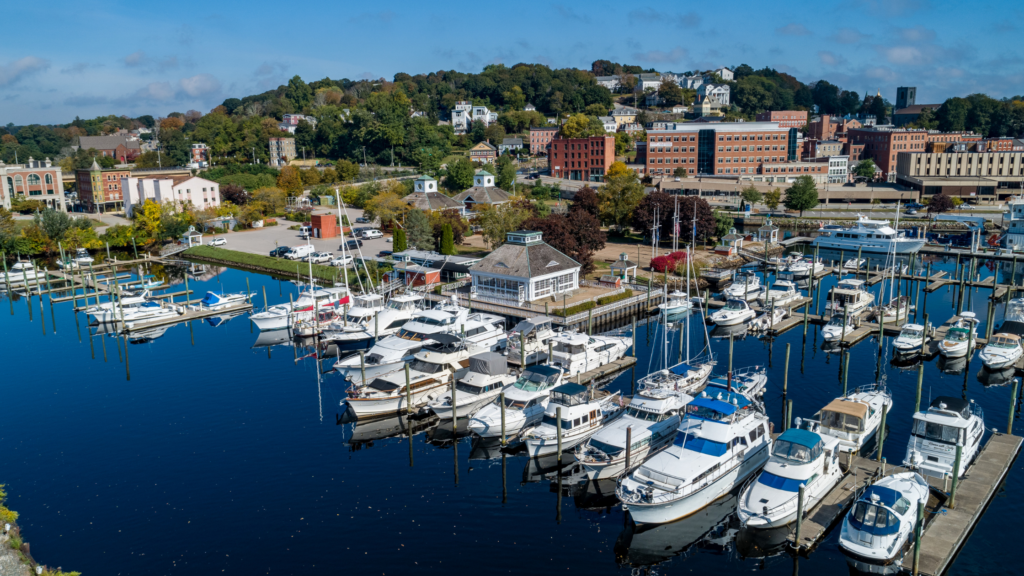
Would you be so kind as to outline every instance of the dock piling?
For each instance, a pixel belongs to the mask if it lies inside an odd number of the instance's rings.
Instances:
[[[921,538],[923,529],[924,517],[924,502],[919,502],[917,509],[917,520],[915,525],[914,540],[914,546],[912,570],[912,576],[918,576],[919,572],[920,558]]]
[[[631,432],[632,426],[628,426],[626,432],[626,445],[625,466],[623,474],[628,474],[630,469],[631,459]]]
[[[407,405],[406,409],[408,414],[412,414],[411,395],[410,370],[408,362],[404,365],[405,370],[406,390],[406,399]]]
[[[359,352],[360,363],[361,377],[361,385],[366,385],[365,364],[365,351],[361,350]]]
[[[733,370],[733,353],[734,343],[733,336],[730,332],[729,337],[729,349],[728,360],[727,383],[727,390],[731,392],[731,386]]]
[[[952,473],[952,484],[948,508],[952,509],[955,508],[955,498],[959,482],[960,466],[962,455],[962,450],[963,446],[962,442],[958,442],[956,446],[955,458]]]
[[[264,304],[264,309],[268,309],[268,303],[266,291],[266,286],[264,285],[263,284],[262,288]]]
[[[246,280],[246,299],[247,303],[251,304],[251,300],[252,298],[249,280],[247,275]],[[189,299],[187,294],[186,296],[186,301]]]
[[[1012,389],[1011,392],[1011,399],[1008,419],[1007,434],[1013,434],[1014,413],[1016,406],[1016,402],[1019,383],[1018,379],[1014,378],[1011,382]]]
[[[992,336],[993,328],[994,300],[989,299],[988,304],[988,309],[985,334],[986,339],[990,340]]]
[[[843,395],[844,397],[848,395],[848,373],[850,357],[850,353],[848,349],[844,354],[843,382]]]
[[[922,358],[920,365],[919,363],[918,371],[917,388],[916,393],[915,408],[914,412],[915,414],[920,411],[920,407],[924,370],[924,359]]]
[[[501,427],[501,434],[500,438],[502,446],[506,446],[507,442],[506,437],[506,408],[504,391],[500,391],[500,398]]]
[[[527,355],[525,347],[525,337],[522,331],[519,335],[520,343],[520,347],[521,365],[524,369],[527,364]]]
[[[791,345],[787,342],[786,349],[784,367],[783,394],[784,398],[786,396],[788,389],[788,371]]]
[[[788,430],[791,426],[792,415],[793,409],[793,400],[786,400],[786,414],[783,431]]]
[[[888,405],[883,403],[882,410],[881,420],[877,434],[878,442],[878,450],[877,461],[881,462],[883,458],[882,455],[884,447],[884,443],[886,432],[886,425]]]
[[[800,543],[801,529],[804,512],[805,498],[805,487],[803,483],[801,483],[798,492],[798,504],[795,528],[795,534],[794,543],[797,550],[799,549]]]
[[[457,429],[458,416],[457,411],[457,389],[453,375],[451,386],[452,393],[451,400],[452,408],[453,430],[456,446],[458,442]]]
[[[562,411],[561,407],[556,407],[556,428],[557,448],[558,454],[557,459],[559,470],[561,470],[562,460],[562,418],[561,420]]]

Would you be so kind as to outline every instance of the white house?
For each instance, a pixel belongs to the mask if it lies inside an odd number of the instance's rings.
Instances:
[[[198,209],[216,208],[221,205],[218,183],[198,177],[186,176],[167,178],[155,177],[151,178],[129,177],[122,177],[121,182],[125,212],[128,217],[132,217],[133,209],[148,200],[163,203],[173,202],[178,210],[188,202]]]
[[[724,81],[728,82],[734,80],[734,72],[726,67],[722,67],[713,71],[716,74]]]
[[[495,186],[494,175],[484,170],[480,170],[474,176],[474,185],[453,198],[453,200],[462,204],[464,213],[470,211],[477,206],[496,206],[508,202],[510,198],[509,194],[502,189]]]
[[[703,76],[699,75],[695,75],[691,76],[683,76],[679,78],[679,84],[681,88],[696,89],[700,87],[704,82]]]
[[[637,82],[636,89],[639,91],[646,91],[647,88],[652,88],[655,90],[659,90],[662,83],[661,75],[657,73],[642,73],[637,76]]]
[[[730,101],[730,86],[726,84],[721,84],[707,83],[700,86],[697,90],[698,96],[704,96],[713,101],[715,101],[724,106],[728,106]]]
[[[456,134],[462,134],[467,132],[470,127],[473,107],[471,103],[467,101],[457,101],[451,112],[451,123]]]
[[[524,110],[528,112],[532,111],[536,111],[536,107],[531,103],[529,103],[525,105]]]
[[[613,75],[609,76],[597,76],[595,79],[597,84],[608,89],[613,92],[617,91],[621,86],[621,78],[617,75]]]
[[[519,150],[523,148],[523,142],[521,138],[515,137],[513,138],[504,138],[499,146],[499,154],[503,154],[508,151],[515,151]]]
[[[542,232],[522,230],[508,233],[506,242],[471,267],[472,289],[476,296],[494,298],[519,303],[568,294],[578,289],[580,264],[542,241]]]
[[[615,133],[617,130],[617,123],[614,117],[610,116],[602,116],[598,118],[602,123],[606,132],[609,133]]]
[[[829,166],[828,179],[828,183],[847,183],[849,176],[849,172],[848,168],[849,160],[849,155],[838,155],[828,157]]]
[[[293,134],[294,134],[300,121],[307,121],[315,131],[317,120],[316,118],[312,116],[307,116],[299,114],[284,114],[282,117],[282,121],[278,125],[279,130]]]

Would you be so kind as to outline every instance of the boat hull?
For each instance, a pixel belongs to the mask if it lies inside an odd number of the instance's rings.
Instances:
[[[621,456],[605,461],[582,460],[581,463],[590,479],[594,480],[611,479],[616,478],[626,471],[625,455],[623,450]],[[642,463],[650,456],[660,451],[672,443],[674,436],[669,434],[664,436],[660,444],[653,446],[649,444],[631,454],[630,468],[634,468]]]
[[[459,418],[471,417],[475,412],[493,400],[498,394],[492,394],[478,399],[470,403],[457,405],[457,413]],[[430,405],[429,408],[442,420],[449,420],[453,418],[453,408],[449,405]]]
[[[345,400],[350,410],[358,417],[369,417],[393,414],[409,409],[416,409],[435,397],[448,386],[447,382],[424,387],[411,394],[409,398],[403,395],[369,398],[349,398]]]
[[[825,237],[820,236],[812,240],[811,245],[823,249],[840,250],[848,252],[856,252],[859,248],[862,253],[891,253],[895,250],[895,254],[915,254],[925,245],[925,240],[908,240],[897,242],[891,242],[881,241],[860,243],[856,242],[842,241],[833,237]]]

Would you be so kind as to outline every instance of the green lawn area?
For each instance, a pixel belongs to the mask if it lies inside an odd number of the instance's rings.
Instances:
[[[199,259],[206,259],[235,265],[260,271],[269,271],[278,272],[292,276],[309,275],[309,263],[230,250],[208,246],[194,246],[181,253],[186,257],[193,257]],[[322,280],[333,281],[339,278],[339,269],[314,263],[312,270],[315,277]]]
[[[446,165],[459,159],[460,158],[466,157],[466,153],[455,153],[451,154],[443,159],[442,164]]]

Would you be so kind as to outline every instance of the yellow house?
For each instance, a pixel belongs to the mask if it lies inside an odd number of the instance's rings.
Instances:
[[[710,116],[721,116],[721,104],[714,100],[706,97],[702,97],[700,102],[694,107],[701,117]]]
[[[469,151],[469,156],[472,161],[484,163],[492,163],[497,160],[498,153],[497,148],[488,142],[487,141],[483,141],[472,147]]]
[[[616,124],[616,130],[619,130],[623,125],[632,124],[636,122],[637,115],[638,113],[636,109],[625,107],[621,108],[617,108],[612,111],[611,115]]]

